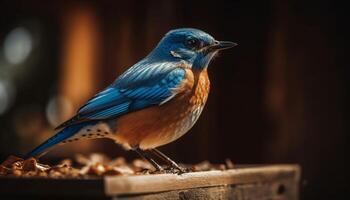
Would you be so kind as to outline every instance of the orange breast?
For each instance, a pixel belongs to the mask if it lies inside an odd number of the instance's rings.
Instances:
[[[198,118],[206,102],[208,96],[210,84],[206,70],[195,72],[189,69],[186,69],[186,78],[181,87],[181,92],[168,102],[161,105],[154,106],[131,113],[125,115],[117,119],[117,131],[115,135],[115,140],[127,148],[138,146],[142,149],[148,149],[157,147],[173,141],[177,139],[187,132],[194,124]]]

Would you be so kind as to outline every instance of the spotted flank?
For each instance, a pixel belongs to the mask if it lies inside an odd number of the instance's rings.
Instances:
[[[81,139],[85,138],[89,139],[107,137],[111,137],[113,129],[109,123],[92,121],[93,122],[85,122],[78,124],[66,127],[50,138],[24,156],[25,158],[34,157],[38,157],[44,154],[48,151],[54,146],[58,144],[63,144],[75,141],[79,141]]]
[[[112,129],[109,124],[102,122],[97,123],[97,124],[84,127],[82,129],[72,136],[61,142],[61,144],[64,144],[73,142],[86,139],[106,138],[110,138],[113,139],[114,134]]]

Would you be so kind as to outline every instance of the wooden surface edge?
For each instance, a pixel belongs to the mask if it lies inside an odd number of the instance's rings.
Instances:
[[[90,196],[105,196],[104,191],[104,183],[102,179],[78,179],[74,178],[64,179],[34,178],[24,177],[20,178],[16,177],[0,177],[0,191],[1,197],[8,197],[6,199],[21,199],[18,197],[29,196],[56,196],[60,197],[77,196],[83,197]]]
[[[260,166],[234,169],[223,171],[211,171],[187,173],[181,175],[169,174],[145,175],[118,177],[108,176],[104,178],[104,186],[105,194],[109,196],[127,194],[157,192],[204,187],[209,187],[213,186],[226,185],[242,184],[264,182],[274,181],[280,179],[293,178],[296,184],[299,182],[301,173],[300,166],[293,164],[283,164],[279,165]]]

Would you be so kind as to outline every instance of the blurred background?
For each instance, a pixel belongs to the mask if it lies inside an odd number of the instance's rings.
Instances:
[[[220,40],[229,40],[239,43],[238,47],[224,52],[208,67],[212,85],[211,93],[206,107],[199,121],[189,133],[175,142],[160,148],[175,160],[186,163],[194,163],[206,160],[218,163],[229,157],[237,164],[282,163],[297,163],[302,166],[303,174],[301,188],[301,199],[340,199],[350,187],[347,178],[349,165],[346,160],[349,149],[349,98],[348,94],[349,68],[345,62],[345,36],[346,16],[344,7],[332,1],[294,1],[290,0],[248,1],[243,0],[200,2],[180,0],[158,1],[106,1],[36,1],[2,0],[0,6],[0,157],[4,159],[10,154],[23,154],[54,134],[53,128],[73,115],[78,108],[95,93],[107,86],[126,69],[148,54],[166,32],[173,28],[190,27],[202,29]],[[84,141],[56,149],[43,157],[43,162],[65,157],[71,157],[76,153],[103,152],[113,157],[120,156],[134,157],[134,152],[126,152],[110,140]]]

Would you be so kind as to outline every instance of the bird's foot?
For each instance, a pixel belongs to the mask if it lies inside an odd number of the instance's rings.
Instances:
[[[167,170],[163,168],[158,168],[154,171],[153,172],[153,173],[158,174],[163,174],[167,173]]]
[[[181,167],[177,165],[178,166],[171,166],[165,169],[166,171],[166,173],[170,173],[180,175],[184,173],[188,173],[192,171],[190,168]]]

